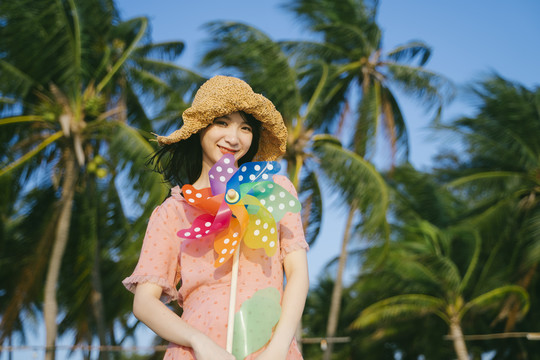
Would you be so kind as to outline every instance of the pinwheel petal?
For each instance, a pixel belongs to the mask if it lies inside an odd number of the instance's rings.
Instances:
[[[238,250],[242,236],[241,238],[242,229],[238,219],[232,218],[228,229],[217,236],[214,242],[214,249],[218,256],[214,264],[216,268],[224,264],[229,259],[233,256],[234,252]]]
[[[257,207],[258,209],[257,213],[249,215],[249,221],[244,236],[244,243],[249,247],[253,249],[264,248],[266,254],[270,257],[274,255],[278,247],[277,227],[273,215],[254,197],[246,194],[243,198],[243,202],[253,208]]]
[[[241,165],[237,172],[231,177],[226,186],[226,190],[233,189],[240,192],[240,185],[246,183],[255,183],[253,182],[272,180],[272,175],[278,173],[280,169],[279,163],[274,161],[268,162],[251,162]]]
[[[182,192],[185,198],[190,204],[207,212],[215,216],[220,206],[223,201],[224,195],[220,194],[213,196],[210,188],[198,189],[194,188],[191,184],[187,184],[182,187]]]
[[[189,229],[184,229],[177,232],[177,236],[182,238],[189,239],[199,239],[203,237],[211,234],[220,230],[216,230],[211,227],[214,222],[215,217],[209,214],[203,214],[195,219],[192,225]]]
[[[250,187],[248,194],[253,196],[258,199],[263,206],[272,214],[276,222],[279,222],[287,212],[298,213],[301,209],[301,205],[297,198],[292,195],[283,187],[273,182],[265,181],[267,182],[260,182]]]
[[[214,165],[210,170],[209,175],[212,195],[213,194],[215,195],[224,193],[227,188],[227,184],[230,179],[237,170],[235,165],[234,156],[231,154],[224,154]]]
[[[281,314],[280,297],[279,291],[275,288],[269,287],[258,291],[249,299],[243,302],[239,311],[235,314],[235,318],[233,338],[233,355],[238,359],[243,359],[247,356],[263,347],[270,339],[272,335],[272,330],[279,320]]]

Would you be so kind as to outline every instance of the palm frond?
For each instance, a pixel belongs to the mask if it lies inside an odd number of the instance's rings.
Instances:
[[[467,302],[460,312],[460,317],[462,317],[470,310],[477,307],[486,309],[489,305],[499,304],[508,296],[512,294],[518,296],[522,306],[521,313],[525,315],[528,311],[530,305],[528,292],[520,286],[514,285],[507,285],[494,289],[475,298]]]
[[[398,63],[404,62],[409,63],[418,57],[418,66],[424,66],[430,58],[431,54],[431,49],[428,45],[421,41],[412,41],[402,45],[398,46],[387,53],[387,57],[391,60]]]
[[[55,133],[47,137],[47,138],[37,145],[30,151],[25,154],[15,161],[7,165],[0,170],[0,177],[6,174],[20,166],[47,147],[49,145],[57,140],[63,136],[63,131],[59,131]]]
[[[419,294],[404,294],[382,300],[368,307],[361,312],[359,317],[352,323],[351,327],[357,329],[362,328],[379,323],[420,316],[430,313],[434,313],[442,317],[444,321],[448,321],[447,317],[440,312],[445,303],[436,297]]]
[[[487,172],[477,172],[472,175],[462,177],[452,181],[447,186],[456,187],[461,186],[467,183],[483,180],[500,179],[521,179],[525,178],[524,173],[505,171],[491,171]]]
[[[307,242],[311,245],[315,242],[319,234],[322,223],[322,212],[323,206],[322,201],[321,190],[319,186],[319,180],[315,172],[310,172],[302,178],[301,185],[299,193],[299,197],[303,205],[302,208],[302,213],[303,225]]]
[[[414,97],[420,100],[428,111],[436,107],[440,108],[454,98],[455,91],[452,83],[441,75],[428,70],[422,67],[393,63],[387,63],[385,64],[393,83],[400,87],[405,93]]]
[[[136,21],[140,23],[140,28],[136,36],[126,49],[125,49],[120,57],[114,64],[111,69],[107,72],[103,79],[98,83],[96,87],[96,91],[99,92],[104,88],[124,63],[137,47],[138,43],[146,32],[147,24],[148,22],[146,18],[138,18],[136,19],[130,20],[134,22]]]
[[[365,230],[369,232],[385,226],[386,222],[386,214],[389,198],[387,186],[382,177],[372,164],[366,161],[356,154],[341,147],[334,137],[328,136],[321,135],[314,137],[313,148],[322,169],[336,189],[342,194],[344,201],[350,203],[354,200],[356,201],[365,218]]]
[[[175,61],[182,53],[185,47],[184,42],[178,41],[169,41],[167,42],[153,43],[145,44],[136,48],[134,51],[134,57],[148,58],[152,58],[161,60],[166,61]]]
[[[145,164],[151,155],[155,150],[147,140],[135,129],[122,122],[117,122],[115,129],[115,135],[112,140],[111,145],[111,149],[119,159],[114,159],[120,168],[126,169],[128,183],[136,192],[131,192],[126,188],[126,194],[130,196],[141,208],[144,214],[149,215],[150,211],[163,201],[169,190],[160,175],[146,168]]]

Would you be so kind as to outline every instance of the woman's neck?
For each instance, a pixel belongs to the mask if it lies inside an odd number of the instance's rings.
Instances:
[[[210,182],[208,173],[211,168],[210,166],[203,161],[202,165],[201,174],[197,180],[191,185],[197,189],[201,189],[210,187]]]

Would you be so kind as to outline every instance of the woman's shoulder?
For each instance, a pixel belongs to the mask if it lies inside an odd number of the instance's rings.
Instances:
[[[164,201],[177,201],[182,202],[185,200],[183,196],[182,195],[182,191],[180,187],[178,185],[171,188],[170,192],[170,196]]]
[[[176,186],[171,189],[170,194],[163,202],[154,209],[153,213],[166,213],[172,211],[176,212],[179,210],[183,211],[185,204],[185,200],[183,196],[182,197],[182,192],[179,186]]]
[[[292,183],[287,176],[283,175],[279,175],[277,175],[279,174],[273,175],[273,181],[281,185],[285,185],[290,184],[292,185]]]
[[[290,192],[296,193],[296,190],[294,186],[288,177],[283,175],[274,175],[273,178],[274,182],[281,186]]]

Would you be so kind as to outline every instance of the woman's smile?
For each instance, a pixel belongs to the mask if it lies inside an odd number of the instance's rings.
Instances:
[[[224,154],[233,154],[233,155],[239,150],[236,150],[223,146],[218,145],[219,148],[223,155]]]

